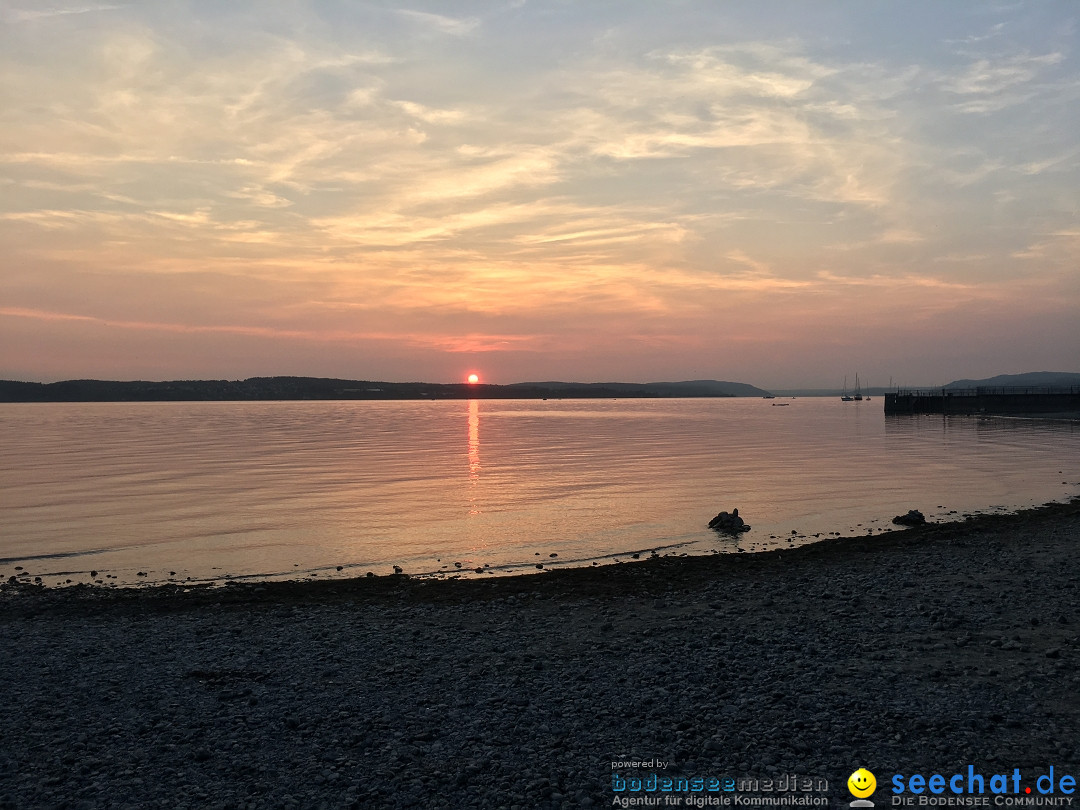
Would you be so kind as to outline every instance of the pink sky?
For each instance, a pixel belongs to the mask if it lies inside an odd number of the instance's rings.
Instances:
[[[869,384],[926,384],[1034,370],[1079,371],[1080,93],[1074,6],[997,7],[973,2],[879,5],[873,15],[851,3],[661,4],[466,3],[444,4],[338,6],[64,3],[5,5],[0,33],[0,377],[23,380],[229,378],[281,374],[455,382],[474,370],[486,381],[728,379],[770,388],[835,386],[856,372]]]

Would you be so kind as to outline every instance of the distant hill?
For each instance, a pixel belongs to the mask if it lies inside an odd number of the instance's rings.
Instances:
[[[944,386],[938,385],[906,385],[900,387],[905,390],[914,389],[936,390],[947,389],[996,388],[1051,388],[1080,386],[1080,373],[1062,372],[1032,372],[1023,374],[1001,375],[985,379],[964,379],[951,382]],[[830,397],[841,395],[841,389],[774,389],[773,393],[778,396]],[[864,387],[860,390],[864,396],[878,397],[896,391],[895,387]]]
[[[1064,372],[1052,372],[1042,371],[1017,374],[999,375],[991,378],[975,380],[967,379],[953,381],[944,386],[945,389],[989,387],[1022,387],[1027,388],[1040,387],[1065,387],[1080,386],[1080,373]]]
[[[326,400],[357,400],[471,399],[607,398],[616,397],[708,397],[761,396],[767,393],[747,384],[711,381],[639,384],[627,383],[526,383],[513,385],[412,383],[403,383],[299,377],[264,377],[239,381],[219,380],[197,380],[157,382],[133,381],[72,380],[54,383],[0,381],[0,402],[181,401]]]
[[[601,396],[694,397],[728,397],[751,396],[758,397],[768,395],[768,391],[744,383],[710,380],[697,380],[678,382],[630,383],[607,382],[603,383],[583,383],[550,381],[512,384],[509,388],[529,388],[540,389],[556,392],[562,396],[568,396],[567,392],[595,392]]]

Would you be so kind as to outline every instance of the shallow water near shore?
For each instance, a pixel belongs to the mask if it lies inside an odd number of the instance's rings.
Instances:
[[[961,519],[965,513],[1016,509],[1080,494],[1080,424],[1068,421],[981,417],[883,416],[881,400],[858,403],[807,399],[582,400],[520,401],[89,403],[0,405],[4,463],[0,468],[0,575],[27,572],[51,584],[100,578],[118,584],[186,579],[327,577],[390,573],[396,564],[409,573],[518,573],[556,566],[602,564],[650,554],[752,551],[891,529],[891,517],[916,507],[932,520]],[[753,530],[735,539],[705,528],[713,514],[737,507]]]

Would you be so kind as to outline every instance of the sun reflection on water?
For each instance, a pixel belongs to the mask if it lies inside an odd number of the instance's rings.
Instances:
[[[480,450],[480,440],[479,427],[480,423],[479,410],[479,400],[469,400],[468,419],[468,447],[469,481],[470,489],[468,498],[470,504],[469,515],[477,515],[482,513],[477,504],[477,488],[481,471]]]

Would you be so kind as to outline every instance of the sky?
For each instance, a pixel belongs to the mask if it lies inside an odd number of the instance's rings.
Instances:
[[[80,378],[156,380],[291,375],[455,383],[476,372],[483,382],[733,380],[768,388],[836,387],[859,372],[863,385],[921,385],[1037,370],[1080,371],[1080,3],[979,0],[770,0],[433,2],[0,0],[0,378],[41,381]]]

